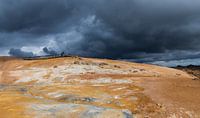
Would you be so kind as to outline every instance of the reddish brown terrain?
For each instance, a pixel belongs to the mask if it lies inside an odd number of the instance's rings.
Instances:
[[[0,60],[0,114],[1,118],[30,118],[34,117],[39,118],[134,118],[200,118],[200,81],[196,80],[193,80],[194,76],[192,76],[183,71],[170,68],[162,67],[151,65],[126,62],[101,59],[94,59],[74,57],[69,57],[35,60],[25,60],[8,57],[2,57]]]

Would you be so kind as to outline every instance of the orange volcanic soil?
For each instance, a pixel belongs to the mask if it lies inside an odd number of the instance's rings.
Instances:
[[[69,57],[35,60],[25,60],[8,57],[0,57],[0,114],[1,118],[27,118],[31,117],[48,118],[62,117],[71,118],[130,118],[135,117],[141,118],[145,117],[160,118],[176,118],[200,117],[200,80],[192,80],[193,77],[182,71],[174,69],[152,65],[134,63],[101,59],[94,59],[75,57]]]

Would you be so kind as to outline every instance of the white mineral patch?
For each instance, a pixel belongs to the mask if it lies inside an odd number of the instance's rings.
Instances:
[[[119,99],[121,97],[117,96],[114,96],[115,99]]]
[[[97,84],[112,84],[110,83],[115,84],[126,84],[134,82],[132,80],[124,79],[119,79],[105,78],[99,78],[97,79],[88,80],[74,79],[70,79],[66,81],[69,82],[78,82],[84,84],[84,83]]]
[[[55,81],[62,82],[63,82],[65,77],[69,75],[77,75],[86,73],[91,72],[102,74],[128,74],[128,71],[117,69],[105,69],[98,67],[100,66],[92,65],[61,65],[63,66],[59,66],[56,68],[38,68],[34,67],[23,70],[11,71],[10,74],[11,76],[15,76],[19,78],[21,78],[15,82],[17,83],[24,82],[37,81],[37,83],[51,83]],[[117,84],[124,83],[129,83],[133,82],[129,80],[105,78],[98,78],[100,79],[92,80],[91,79],[90,83],[112,83],[119,83]],[[81,83],[85,83],[89,81],[81,80],[77,80]],[[76,80],[72,80],[75,81],[77,81]],[[44,77],[47,76],[46,78]],[[58,78],[60,79],[55,79]]]
[[[71,74],[79,74],[83,73],[92,72],[103,74],[127,74],[127,72],[123,70],[117,69],[118,70],[112,69],[103,69],[98,66],[94,65],[70,65],[66,67],[65,72]]]
[[[25,77],[27,78],[22,78],[16,81],[16,83],[24,83],[33,81],[34,79],[30,77]]]
[[[91,80],[90,82],[96,84],[107,84],[111,83],[122,84],[132,83],[132,81],[131,80],[119,79],[105,78],[99,78],[95,80]]]
[[[53,93],[48,93],[48,96],[55,98],[58,98],[64,96],[65,94],[58,92],[51,92]]]
[[[121,87],[113,89],[113,91],[116,91],[126,89],[128,87]]]
[[[48,80],[48,81],[44,79],[44,77],[47,73],[48,72],[44,69],[38,68],[33,68],[26,70],[22,70],[14,71],[10,72],[11,77],[12,76],[16,76],[20,78],[20,79],[15,82],[16,83],[24,83],[33,81],[37,81],[37,83],[42,83],[47,82],[45,83],[50,83],[50,80]]]
[[[133,117],[132,113],[128,110],[120,110],[108,108],[92,106],[92,105],[73,104],[54,104],[50,105],[40,104],[31,104],[29,107],[29,108],[35,116],[37,118],[42,118],[46,117],[51,118],[55,118],[59,117],[66,118],[103,118],[133,118]],[[27,114],[31,112],[29,111],[28,111]]]

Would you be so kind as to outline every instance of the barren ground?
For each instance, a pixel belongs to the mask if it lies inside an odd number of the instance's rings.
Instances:
[[[41,118],[66,118],[130,118],[134,117],[143,118],[190,118],[200,118],[200,80],[192,80],[193,77],[182,71],[174,69],[145,64],[141,64],[118,61],[98,59],[93,59],[74,57],[66,57],[53,59],[31,60],[23,60],[14,58],[2,57],[0,59],[0,114],[1,118],[28,118],[32,117]]]

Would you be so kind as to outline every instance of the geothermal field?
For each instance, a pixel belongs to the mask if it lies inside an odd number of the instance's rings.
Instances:
[[[46,59],[26,60],[8,57],[1,57],[0,62],[0,117],[3,118],[60,118],[160,118],[164,117],[169,118],[200,118],[200,80],[193,80],[194,76],[180,70],[152,65],[134,63],[110,60],[102,59],[96,59],[76,57],[66,57]]]

